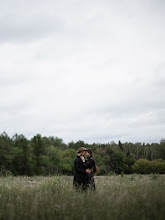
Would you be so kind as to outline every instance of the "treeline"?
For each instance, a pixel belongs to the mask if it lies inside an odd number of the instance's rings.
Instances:
[[[73,175],[73,161],[77,154],[76,150],[81,147],[91,148],[93,150],[99,170],[98,175],[105,175],[113,173],[124,173],[128,174],[135,173],[140,173],[144,174],[153,173],[165,173],[165,140],[161,139],[160,144],[156,143],[149,144],[141,143],[122,143],[119,141],[117,145],[115,142],[104,144],[95,143],[91,144],[84,143],[84,141],[72,142],[65,144],[62,139],[55,137],[43,137],[39,134],[38,134],[29,140],[23,135],[15,134],[11,139],[4,131],[0,136],[0,171],[1,175],[5,175],[8,171],[15,175],[26,175],[30,176],[35,175],[53,175],[57,174],[66,175]]]

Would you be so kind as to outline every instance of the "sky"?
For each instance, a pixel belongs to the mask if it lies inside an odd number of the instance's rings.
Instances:
[[[20,0],[0,0],[0,134],[4,131],[10,136],[16,134],[24,134],[28,139],[37,134],[62,138],[65,143],[82,140],[88,143],[108,143],[112,141],[131,142],[159,143],[161,139],[165,137],[165,37],[165,1],[161,0],[54,0],[30,0],[26,1]]]

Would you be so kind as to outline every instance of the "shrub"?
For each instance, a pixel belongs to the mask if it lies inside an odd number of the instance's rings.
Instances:
[[[133,171],[137,173],[144,174],[156,173],[165,174],[165,161],[163,161],[159,159],[151,161],[145,160],[147,159],[141,159],[137,160],[133,167]]]

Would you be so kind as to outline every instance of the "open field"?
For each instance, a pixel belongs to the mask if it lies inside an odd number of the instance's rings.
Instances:
[[[66,220],[75,219],[83,220],[94,219],[141,219],[165,219],[165,175],[154,175],[131,175],[117,176],[95,177],[96,187],[96,192],[75,192],[72,186],[73,177],[65,176],[43,177],[14,177],[10,176],[6,177],[0,177],[0,219],[62,219]]]

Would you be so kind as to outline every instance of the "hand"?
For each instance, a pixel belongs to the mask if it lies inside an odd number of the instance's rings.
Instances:
[[[80,157],[83,162],[85,162],[85,160],[83,156],[80,156]]]
[[[86,173],[91,173],[91,170],[90,169],[86,169]]]

